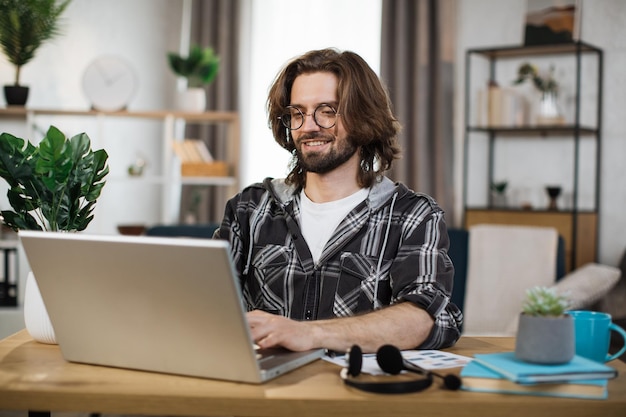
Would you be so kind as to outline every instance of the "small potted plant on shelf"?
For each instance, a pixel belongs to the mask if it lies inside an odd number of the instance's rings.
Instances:
[[[188,56],[182,56],[176,53],[168,52],[168,60],[170,67],[177,76],[184,77],[187,81],[187,89],[179,95],[177,106],[180,110],[188,111],[201,112],[205,110],[206,106],[206,94],[203,87],[212,83],[218,73],[220,61],[218,56],[214,52],[212,48],[193,45],[190,49]]]
[[[566,312],[570,304],[566,297],[557,293],[553,288],[539,287],[534,287],[528,290],[519,319],[516,341],[515,354],[518,359],[529,362],[547,364],[556,364],[569,362],[575,354],[573,318]]]
[[[71,232],[84,230],[92,220],[96,202],[105,184],[105,177],[109,171],[107,163],[108,155],[103,149],[92,151],[89,137],[84,132],[69,139],[55,127],[51,126],[38,146],[8,133],[0,133],[0,175],[8,184],[8,200],[13,210],[1,210],[2,222],[15,231],[24,230],[63,231]],[[31,271],[27,277],[24,301],[24,317],[27,330],[36,340],[47,343],[55,343],[54,332],[50,323],[34,277]]]
[[[20,84],[21,67],[33,59],[36,52],[43,42],[59,34],[59,18],[69,4],[71,0],[66,0],[59,3],[55,0],[0,0],[0,47],[10,63],[16,67],[14,84],[4,86],[5,97],[7,105],[25,105],[28,97],[29,88]]]
[[[536,66],[526,62],[519,67],[517,79],[514,82],[514,84],[520,84],[527,80],[532,81],[533,85],[541,94],[536,122],[541,125],[557,125],[565,123],[563,117],[560,113],[558,107],[557,102],[559,86],[554,77],[554,66],[551,67],[547,75],[542,76]]]
[[[494,182],[490,184],[490,189],[492,193],[492,206],[496,208],[503,208],[507,207],[507,201],[506,190],[508,183],[507,181],[501,181],[499,182]]]

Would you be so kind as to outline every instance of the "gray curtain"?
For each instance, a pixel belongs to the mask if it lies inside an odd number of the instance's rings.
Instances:
[[[403,182],[413,190],[433,196],[446,212],[446,219],[449,226],[454,222],[453,151],[454,140],[453,133],[454,30],[456,23],[456,0],[383,0],[381,64],[381,77],[388,87],[395,113],[402,125],[402,131],[399,138],[402,149],[402,159],[395,161],[389,175],[393,180]]]
[[[239,18],[238,1],[226,0],[193,0],[190,44],[198,44],[204,47],[212,47],[220,59],[220,69],[215,81],[207,87],[207,111],[236,111],[238,94],[238,70]],[[194,212],[196,222],[201,223],[219,222],[222,217],[227,198],[223,187],[191,186],[185,186],[181,196],[180,219],[183,223],[189,212]],[[226,126],[219,125],[188,125],[185,132],[186,138],[190,138],[203,140],[216,160],[224,160],[226,156]]]

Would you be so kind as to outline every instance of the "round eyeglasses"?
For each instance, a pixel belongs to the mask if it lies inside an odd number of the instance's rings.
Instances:
[[[283,125],[285,127],[291,130],[296,130],[302,127],[306,116],[312,116],[314,121],[319,127],[327,129],[335,126],[338,114],[336,110],[331,106],[327,104],[320,104],[314,111],[312,114],[304,114],[299,108],[292,106],[287,106],[286,111],[284,114],[278,117]]]

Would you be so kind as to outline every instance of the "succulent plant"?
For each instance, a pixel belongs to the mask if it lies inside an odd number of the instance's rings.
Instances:
[[[522,309],[524,313],[534,316],[562,316],[569,307],[570,303],[566,296],[559,294],[552,288],[537,286],[526,291],[526,298],[523,304]]]
[[[499,194],[503,194],[506,190],[508,183],[507,181],[503,181],[499,182],[494,182],[490,185],[490,189],[495,192]]]

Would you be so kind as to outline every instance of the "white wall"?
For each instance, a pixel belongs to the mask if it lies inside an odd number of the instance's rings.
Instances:
[[[623,69],[626,65],[626,29],[623,24],[626,20],[626,2],[619,0],[606,0],[598,1],[582,0],[582,27],[581,39],[604,50],[604,79],[602,129],[601,178],[599,227],[599,262],[611,265],[617,265],[626,248],[626,211],[623,206],[626,201],[626,165],[623,160],[626,155],[626,126],[623,114],[626,107],[626,84],[623,78]],[[525,2],[517,0],[462,0],[458,2],[457,43],[456,99],[455,134],[457,149],[462,150],[464,133],[464,93],[465,71],[464,67],[465,51],[472,48],[482,48],[522,44],[525,7]],[[535,206],[548,205],[543,187],[547,181],[566,184],[571,182],[570,170],[566,164],[571,160],[572,150],[557,143],[547,145],[546,152],[538,151],[537,141],[509,150],[509,161],[522,160],[524,166],[513,172],[514,166],[499,167],[502,179],[507,176],[514,177],[522,168],[531,172],[522,185],[526,192],[531,194]],[[573,89],[573,73],[565,69],[563,63],[550,58],[542,60],[533,60],[547,68],[552,62],[557,65],[556,76],[562,80],[562,90],[561,105],[566,112],[571,111],[571,96]],[[456,186],[458,213],[462,211],[462,152],[458,151],[456,161]],[[589,119],[592,112],[584,109],[593,108],[594,94],[584,93],[582,121]],[[590,181],[583,178],[581,204],[585,207],[589,205],[592,194]],[[591,174],[592,166],[587,159],[580,162],[587,177]],[[474,183],[473,195],[480,195],[483,185]],[[516,77],[516,68],[511,68],[509,81]],[[565,189],[563,204],[567,204],[567,193],[572,191]],[[559,171],[560,166],[566,166],[565,170]],[[585,74],[593,74],[592,69]]]
[[[61,17],[62,34],[43,44],[37,52],[33,60],[22,68],[21,84],[30,86],[31,90],[27,106],[39,108],[86,109],[90,106],[82,91],[81,84],[83,71],[94,58],[101,55],[120,55],[132,64],[140,78],[139,91],[128,107],[133,110],[161,109],[170,103],[175,87],[175,79],[167,65],[165,51],[179,49],[182,0],[73,0]],[[0,84],[12,83],[14,76],[13,66],[0,53]],[[0,105],[4,105],[4,95],[0,99]]]

